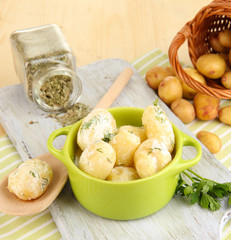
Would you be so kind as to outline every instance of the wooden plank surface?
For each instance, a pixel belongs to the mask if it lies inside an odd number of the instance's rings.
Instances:
[[[190,206],[185,200],[178,196],[174,196],[172,200],[160,211],[152,215],[142,219],[129,221],[116,221],[102,218],[95,215],[83,208],[74,197],[69,182],[68,182],[59,196],[50,207],[52,215],[62,235],[63,239],[78,239],[82,240],[108,239],[112,240],[121,239],[159,239],[196,240],[200,239],[209,240],[218,240],[219,223],[227,208],[226,202],[222,202],[222,208],[216,212],[201,209],[198,205]],[[51,118],[47,118],[47,114],[37,108],[35,104],[31,102],[26,98],[21,85],[14,85],[0,89],[0,121],[9,136],[16,147],[23,160],[40,155],[47,152],[46,142],[50,133],[61,126]],[[132,67],[128,62],[118,59],[107,59],[84,66],[78,68],[78,74],[83,83],[83,93],[80,101],[94,106],[97,102],[104,94],[121,71],[126,67]],[[113,104],[112,107],[119,106],[145,107],[153,102],[157,97],[155,93],[151,90],[137,72],[135,72],[128,84]],[[231,177],[230,172],[209,153],[207,149],[203,147],[203,155],[201,160],[193,169],[197,172],[205,177],[213,179],[220,182],[231,181]],[[193,136],[181,121],[170,111],[166,105],[159,100],[161,106],[166,112],[169,118],[176,126],[187,134]],[[189,147],[184,147],[183,156],[184,159],[191,159],[195,154],[195,150]],[[57,139],[56,146],[61,147],[65,140],[63,137]],[[29,123],[34,120],[34,124]]]

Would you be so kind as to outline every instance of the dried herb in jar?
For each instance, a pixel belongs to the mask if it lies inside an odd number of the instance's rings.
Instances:
[[[40,89],[40,98],[48,105],[53,107],[55,106],[59,107],[64,106],[64,108],[66,103],[67,103],[71,93],[72,93],[72,84],[70,76],[58,75],[47,79],[45,81]]]
[[[54,24],[47,25],[30,29],[15,31],[11,36],[12,49],[16,72],[21,82],[23,83],[29,99],[37,103],[40,108],[46,111],[57,111],[65,109],[63,108],[68,108],[77,102],[80,96],[82,89],[81,81],[79,79],[76,73],[75,58],[60,28]]]

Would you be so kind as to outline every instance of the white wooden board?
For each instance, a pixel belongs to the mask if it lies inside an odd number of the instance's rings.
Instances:
[[[185,240],[196,240],[200,239],[209,240],[218,240],[219,223],[227,208],[226,204],[227,200],[223,202],[221,210],[214,212],[202,209],[197,205],[190,206],[182,197],[176,196],[160,211],[152,215],[142,219],[129,221],[116,221],[102,218],[93,214],[81,206],[75,198],[68,182],[59,196],[49,208],[56,223],[62,235],[63,239],[81,239],[93,240],[97,239],[122,240],[137,239],[141,240],[151,239],[166,240],[170,239]],[[26,96],[21,85],[15,85],[0,89],[0,121],[21,156],[23,160],[37,156],[47,152],[46,142],[51,132],[61,127],[54,119],[48,118],[46,113],[37,108],[35,104],[27,100]],[[78,73],[83,85],[83,92],[80,101],[94,106],[104,94],[121,71],[126,67],[131,66],[128,62],[118,59],[107,59],[78,68]],[[155,93],[151,90],[136,71],[128,84],[113,104],[112,107],[123,106],[145,107],[153,102],[157,97]],[[201,160],[193,169],[204,177],[211,178],[220,182],[231,181],[231,175],[229,171],[210,154],[203,145],[203,155]],[[160,104],[167,114],[170,119],[176,126],[187,134],[193,136],[192,134],[178,118],[172,113],[166,105],[159,100]],[[186,159],[191,159],[195,153],[191,148],[185,146],[183,156]],[[58,148],[62,146],[65,139],[59,137],[56,144]],[[34,124],[29,123],[34,120]]]

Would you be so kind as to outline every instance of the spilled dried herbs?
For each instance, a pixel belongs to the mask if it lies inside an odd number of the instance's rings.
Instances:
[[[47,116],[56,119],[56,121],[60,123],[63,127],[73,124],[83,118],[89,113],[91,112],[92,108],[91,106],[86,105],[82,103],[77,103],[68,109],[66,109],[62,112],[56,113],[52,113]]]

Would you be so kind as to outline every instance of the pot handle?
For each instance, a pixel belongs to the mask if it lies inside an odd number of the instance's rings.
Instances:
[[[70,126],[64,127],[56,130],[51,133],[48,139],[47,144],[47,145],[49,152],[62,162],[65,164],[63,158],[64,160],[64,154],[63,149],[58,149],[54,147],[53,143],[55,139],[59,136],[64,135],[68,135],[69,132],[71,128],[71,124]]]
[[[202,149],[200,143],[195,139],[186,134],[181,131],[180,132],[182,139],[182,147],[181,156],[180,156],[178,161],[175,162],[173,169],[174,169],[173,172],[178,173],[193,166],[198,163],[201,158],[202,154]],[[196,148],[197,152],[196,156],[194,158],[187,160],[182,159],[182,154],[184,145],[185,146],[191,146]]]

